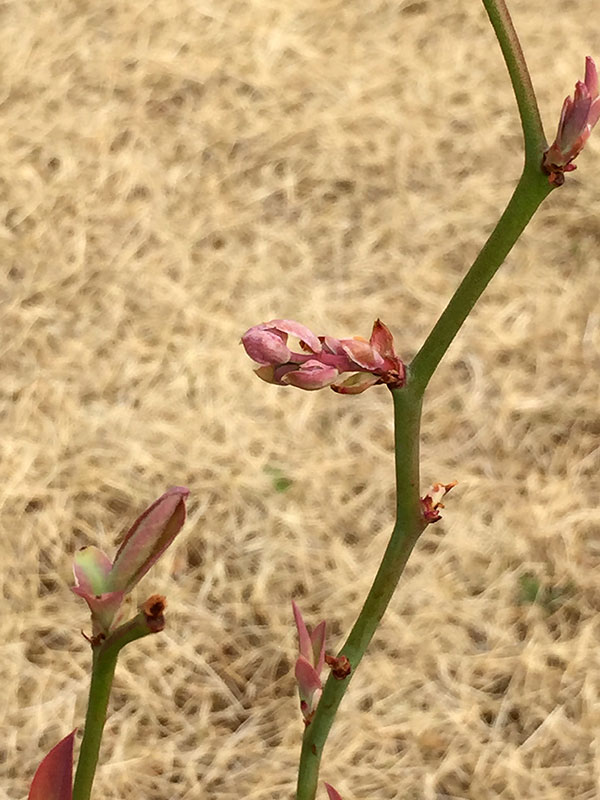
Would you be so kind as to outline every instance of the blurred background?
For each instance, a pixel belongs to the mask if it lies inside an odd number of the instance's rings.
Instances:
[[[145,578],[132,603],[158,590],[169,598],[167,630],[125,649],[117,671],[94,796],[107,800],[292,799],[302,726],[292,673],[296,647],[290,604],[294,596],[309,623],[329,621],[328,650],[339,648],[371,582],[393,523],[392,399],[382,386],[355,398],[268,386],[255,378],[238,339],[248,326],[276,317],[298,319],[319,334],[367,336],[377,315],[392,328],[399,354],[410,360],[485,240],[515,185],[523,162],[520,126],[505,65],[480,2],[313,0],[298,4],[275,0],[89,2],[85,0],[1,3],[0,235],[1,239],[0,526],[2,541],[0,643],[0,799],[25,798],[33,771],[49,748],[83,720],[90,662],[87,607],[70,592],[72,553],[91,542],[110,553],[138,513],[170,485],[191,487],[189,522],[170,552]],[[546,201],[451,348],[427,392],[423,431],[423,482],[458,480],[441,522],[427,530],[344,702],[327,748],[322,774],[347,800],[528,798],[592,800],[600,794],[599,443],[600,323],[599,284],[600,135],[578,159],[578,170]],[[515,0],[512,6],[551,141],[563,99],[583,75],[585,55],[600,57],[598,0]]]

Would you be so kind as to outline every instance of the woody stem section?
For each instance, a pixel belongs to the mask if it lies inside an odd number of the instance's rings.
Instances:
[[[306,729],[303,740],[298,779],[296,800],[315,800],[321,756],[338,707],[348,687],[351,677],[361,660],[389,604],[408,559],[425,525],[421,510],[419,494],[419,438],[421,411],[421,393],[414,387],[409,374],[406,386],[392,391],[394,405],[397,502],[396,523],[376,576],[359,615],[346,641],[338,654],[349,659],[352,670],[351,675],[341,680],[329,675],[313,719]]]

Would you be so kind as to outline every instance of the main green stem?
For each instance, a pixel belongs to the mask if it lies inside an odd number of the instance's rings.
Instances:
[[[390,601],[408,558],[425,525],[420,509],[419,488],[419,432],[421,412],[421,397],[414,391],[409,378],[406,386],[392,392],[394,404],[397,501],[396,523],[378,571],[358,618],[339,654],[349,658],[352,670],[348,678],[339,681],[331,675],[326,683],[314,717],[304,733],[298,779],[297,800],[313,800],[316,793],[320,761],[325,743],[339,705],[352,676],[364,654]]]
[[[526,167],[506,210],[471,268],[465,277],[408,370],[407,386],[392,392],[394,403],[397,506],[396,523],[375,579],[357,620],[339,654],[348,656],[354,674],[390,601],[409,557],[424,527],[419,498],[419,431],[423,395],[430,378],[465,319],[542,201],[552,189],[543,175]],[[299,770],[296,800],[314,800],[322,752],[336,712],[351,679],[337,680],[331,674],[326,683],[313,720],[306,729],[303,739]]]
[[[93,645],[93,662],[88,704],[85,725],[73,787],[72,800],[89,800],[94,779],[113,678],[120,650],[128,643],[154,632],[149,628],[145,615],[141,614],[119,628],[104,641],[97,645]]]
[[[423,395],[433,373],[470,312],[543,200],[553,190],[541,168],[542,155],[547,146],[532,84],[518,39],[504,0],[483,0],[506,62],[518,105],[525,141],[525,164],[521,178],[504,212],[485,245],[407,370],[407,384],[392,392],[394,402],[397,505],[396,523],[375,579],[355,624],[339,654],[349,658],[352,670],[349,677],[341,680],[329,675],[313,719],[305,731],[302,744],[296,800],[315,800],[322,753],[338,707],[391,599],[409,557],[425,525],[419,500],[419,433]]]

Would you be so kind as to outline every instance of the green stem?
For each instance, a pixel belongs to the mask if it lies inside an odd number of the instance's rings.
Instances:
[[[351,675],[344,680],[337,680],[331,674],[326,683],[314,717],[304,734],[298,777],[297,800],[313,800],[316,793],[320,761],[325,743],[339,705],[348,687],[351,677],[361,660],[390,601],[409,556],[425,525],[421,512],[419,496],[419,435],[421,411],[421,394],[415,391],[410,379],[405,387],[392,392],[394,404],[397,500],[396,523],[375,579],[356,622],[339,654],[347,656],[353,669]]]
[[[541,203],[554,188],[540,170],[532,171],[526,167],[516,188],[503,214],[486,243],[411,364],[413,379],[420,390],[424,391],[434,371],[478,299],[519,237]]]
[[[296,800],[315,800],[319,769],[323,750],[338,707],[386,609],[414,546],[425,526],[419,501],[419,430],[423,394],[432,375],[444,354],[478,299],[539,206],[552,189],[541,168],[541,160],[547,145],[532,84],[520,45],[504,0],[482,0],[500,44],[516,97],[525,140],[525,166],[520,180],[506,209],[482,250],[409,368],[406,387],[392,392],[394,400],[397,501],[396,523],[375,579],[356,622],[339,655],[346,655],[353,671],[344,681],[329,676],[312,721],[306,729],[303,737]]]
[[[508,205],[485,245],[410,366],[416,382],[423,392],[435,369],[478,299],[508,254],[541,203],[554,187],[548,180],[541,168],[542,157],[547,145],[535,94],[520,43],[504,0],[482,0],[499,42],[509,73],[517,103],[525,141],[525,166],[521,177]]]
[[[504,0],[482,0],[502,51],[512,84],[517,103],[525,141],[525,161],[540,170],[542,154],[548,148],[532,82],[516,31]]]
[[[91,681],[85,725],[73,787],[72,800],[89,800],[96,769],[112,683],[119,653],[126,644],[156,631],[156,628],[144,613],[140,612],[134,619],[118,628],[105,640],[97,645],[93,645],[93,660]]]

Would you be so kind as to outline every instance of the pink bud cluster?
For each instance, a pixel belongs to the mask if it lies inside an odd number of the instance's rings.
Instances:
[[[543,169],[548,174],[550,182],[558,186],[564,184],[564,173],[575,170],[577,166],[571,163],[582,150],[600,116],[599,80],[595,64],[591,57],[586,57],[585,79],[576,83],[574,97],[568,96],[565,100],[561,112],[556,139],[545,153],[543,160]]]
[[[306,725],[310,723],[316,709],[318,701],[322,693],[322,685],[320,676],[325,662],[325,641],[326,623],[323,621],[317,625],[310,634],[308,630],[298,606],[292,601],[293,612],[298,634],[299,646],[299,654],[295,667],[295,675],[299,690],[301,711]]]
[[[405,365],[395,353],[391,331],[379,320],[375,321],[369,341],[359,337],[347,339],[338,339],[328,336],[317,336],[305,326],[295,321],[278,319],[252,327],[242,336],[242,343],[249,357],[259,365],[256,374],[267,382],[279,385],[289,385],[306,390],[315,390],[330,386],[334,391],[344,394],[357,394],[376,384],[386,384],[392,388],[402,387],[405,382]],[[297,337],[301,353],[293,350],[288,345],[288,336]],[[354,373],[348,377],[341,378],[345,373]]]

